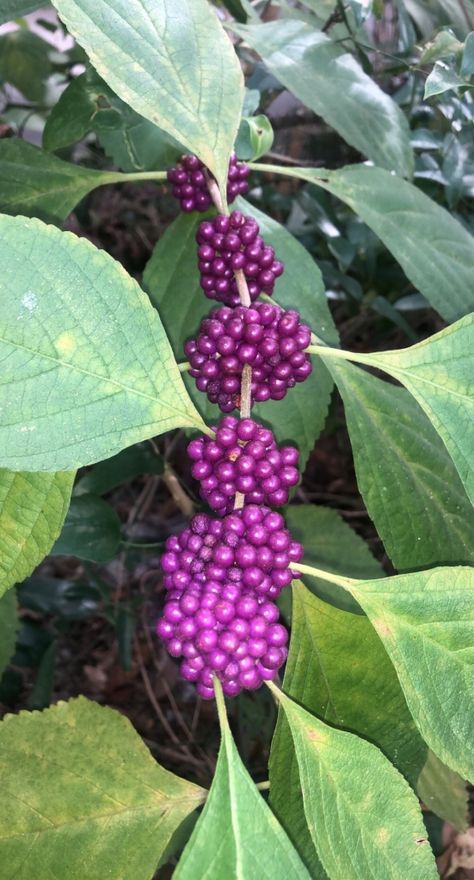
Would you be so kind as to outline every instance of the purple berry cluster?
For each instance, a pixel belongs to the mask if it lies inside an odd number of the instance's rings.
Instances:
[[[236,492],[243,493],[246,504],[282,506],[288,502],[289,490],[299,482],[298,460],[300,454],[295,447],[289,446],[279,448],[271,431],[249,418],[240,420],[232,416],[225,416],[215,428],[215,440],[205,436],[191,441],[187,449],[188,455],[192,462],[192,476],[199,481],[201,497],[222,517],[232,512]]]
[[[196,235],[201,286],[206,296],[224,304],[203,319],[197,336],[184,345],[196,386],[225,413],[239,407],[242,417],[224,416],[214,428],[214,436],[192,440],[187,447],[194,478],[199,481],[201,498],[222,518],[215,519],[202,512],[193,517],[189,526],[167,540],[162,562],[166,598],[162,617],[157,621],[157,630],[172,657],[181,658],[181,674],[185,680],[196,683],[198,693],[205,699],[214,698],[214,675],[220,679],[225,695],[234,697],[244,689],[257,689],[264,681],[274,679],[286,658],[288,633],[280,621],[275,599],[297,574],[293,567],[302,559],[303,547],[292,539],[281,515],[270,508],[288,503],[289,489],[298,483],[298,450],[292,446],[279,447],[272,432],[249,417],[252,403],[282,399],[290,388],[308,377],[313,366],[306,351],[312,335],[295,310],[284,311],[279,306],[256,301],[261,292],[272,295],[276,279],[285,270],[271,246],[264,244],[257,221],[237,211],[201,222]],[[195,156],[186,156],[167,174],[183,211],[203,211],[211,206],[213,189],[210,174]],[[231,157],[227,190],[228,202],[247,189],[248,168]]]
[[[182,211],[188,213],[195,211],[203,212],[209,209],[213,202],[208,190],[205,167],[195,155],[184,155],[174,168],[168,169],[167,178],[172,185],[173,195],[179,200]],[[228,176],[227,193],[228,202],[231,203],[238,195],[246,192],[248,188],[248,178],[250,174],[250,170],[247,165],[238,162],[236,156],[232,155],[229,166]]]
[[[229,215],[219,215],[211,220],[205,220],[200,224],[196,237],[198,245],[198,265],[200,273],[200,284],[206,296],[230,306],[238,306],[240,301],[234,272],[241,269],[245,275],[251,300],[255,301],[262,292],[272,295],[276,278],[284,272],[284,265],[275,258],[274,248],[265,244],[259,233],[259,225],[255,219],[247,217],[237,210]]]
[[[274,305],[265,303],[255,303],[249,308],[240,306],[233,309],[225,306],[215,309],[202,321],[198,335],[185,344],[185,352],[190,363],[190,375],[195,378],[197,388],[206,393],[210,401],[217,404],[222,412],[229,412],[240,405],[240,393],[242,372],[245,364],[252,366],[251,403],[283,399],[290,388],[306,379],[312,371],[311,358],[304,352],[310,342],[311,332],[309,327],[301,323],[299,314],[295,311],[285,311]]]
[[[181,672],[184,679],[196,683],[198,692],[205,700],[214,698],[212,675],[219,675],[225,695],[235,696],[243,689],[256,689],[266,680],[273,679],[286,658],[287,630],[278,622],[279,612],[274,600],[296,575],[290,565],[302,559],[303,547],[292,540],[281,515],[267,508],[250,504],[216,521],[205,514],[197,514],[179,536],[171,536],[166,543],[166,551],[161,560],[167,594],[163,615],[157,623],[157,632],[165,642],[169,653],[175,657],[182,657]]]

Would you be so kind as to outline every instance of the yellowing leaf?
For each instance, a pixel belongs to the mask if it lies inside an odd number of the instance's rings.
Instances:
[[[202,789],[171,774],[156,763],[126,718],[109,709],[80,698],[41,712],[22,712],[17,716],[7,716],[0,726],[0,769],[2,781],[2,797],[0,801],[0,875],[3,880],[49,880],[53,877],[76,880],[150,880],[173,833],[187,815],[199,806],[205,794]]]

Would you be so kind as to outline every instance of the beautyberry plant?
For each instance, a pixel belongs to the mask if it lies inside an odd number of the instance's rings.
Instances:
[[[455,217],[427,193],[425,159],[414,155],[418,65],[412,40],[402,91],[391,98],[367,72],[379,25],[377,4],[274,3],[186,0],[52,0],[63,27],[78,43],[83,72],[72,49],[63,92],[52,108],[46,87],[34,107],[44,129],[41,149],[24,139],[29,111],[14,137],[0,138],[0,585],[0,665],[21,664],[38,615],[48,614],[49,638],[26,709],[0,722],[4,806],[0,814],[0,878],[94,880],[309,878],[316,880],[436,880],[427,810],[463,832],[467,821],[467,781],[474,782],[471,738],[474,727],[474,588],[471,564],[474,496],[472,372],[474,252],[462,201]],[[117,632],[117,648],[132,691],[135,667],[159,722],[153,739],[144,720],[145,744],[122,713],[81,697],[52,703],[56,649],[72,621],[89,615],[92,611]],[[145,181],[164,187],[158,210],[179,212],[153,249],[140,285],[105,251],[62,227],[74,207],[97,186]],[[331,397],[336,386],[342,400],[360,494],[380,539],[385,569],[334,508],[315,506],[298,486],[324,425],[341,421]],[[302,163],[273,149],[269,115],[277,92],[344,141],[342,153]],[[172,495],[151,546],[121,536],[117,514],[101,496],[149,474],[125,527],[133,526],[138,506],[150,511],[158,483]],[[380,323],[366,345],[357,337],[352,350],[342,348],[328,300],[347,303],[347,293],[361,303],[357,319],[337,322],[343,334],[372,308],[413,342],[382,350]],[[470,100],[473,40],[456,18],[457,31],[432,40],[425,57],[443,59],[447,44],[458,66],[456,107]],[[49,578],[28,577],[48,553],[81,558],[88,606],[76,609],[81,583],[66,581],[57,595]],[[26,54],[40,51],[22,17],[35,7],[34,0],[10,0],[0,20],[16,19],[6,45]],[[351,267],[368,243],[392,267],[385,275],[374,256],[373,287],[359,295]],[[123,589],[133,554],[160,546],[160,562],[146,561]],[[264,757],[257,770],[243,733],[251,717]],[[207,716],[221,730],[219,751],[198,731]],[[400,40],[422,25],[400,3]],[[419,303],[429,317],[415,331],[401,313]],[[98,169],[73,162],[92,146],[103,148]],[[22,91],[25,78],[8,72],[8,52],[0,62],[0,77]],[[120,551],[120,565],[99,573],[91,566],[108,562]],[[16,583],[22,613],[16,654],[18,615],[13,589]],[[426,96],[446,91],[432,76]],[[146,659],[157,666],[156,690],[147,671]],[[154,188],[146,193],[147,209],[156,211]],[[186,777],[160,766],[151,751]],[[145,626],[132,632],[138,608]],[[0,684],[0,700],[8,693],[8,676]]]

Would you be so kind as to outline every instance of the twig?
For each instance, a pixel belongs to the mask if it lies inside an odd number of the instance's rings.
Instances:
[[[174,471],[169,463],[167,462],[164,469],[163,476],[163,480],[174,501],[186,518],[191,518],[194,513],[194,505],[191,499],[186,493],[182,487]]]
[[[172,741],[176,745],[180,745],[180,741],[169,724],[154,693],[143,659],[137,638],[135,641],[135,650],[138,662],[140,672],[148,698],[161,724]]]

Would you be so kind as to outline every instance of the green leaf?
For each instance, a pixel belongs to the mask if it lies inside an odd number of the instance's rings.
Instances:
[[[333,359],[327,362],[343,400],[346,420],[352,447],[358,486],[368,511],[395,567],[399,570],[411,570],[437,564],[473,562],[472,536],[474,532],[474,512],[458,474],[443,442],[420,407],[406,390],[387,383],[354,365]],[[351,562],[344,571],[353,571]],[[317,567],[332,569],[326,563]]]
[[[0,596],[11,586],[27,577],[46,556],[60,532],[68,507],[74,479],[74,473],[36,473],[14,472],[0,468]]]
[[[12,84],[28,99],[34,102],[40,102],[43,97],[45,80],[52,71],[52,67],[48,57],[49,45],[38,36],[27,29],[21,28],[2,35],[0,39],[0,81],[4,80]],[[0,12],[0,17],[4,16]]]
[[[158,765],[124,716],[80,697],[67,703],[61,702],[46,711],[7,716],[0,726],[0,759],[3,788],[0,809],[0,858],[5,880],[30,880],[49,880],[52,876],[83,880],[85,875],[92,880],[150,880],[160,857],[178,826],[203,800],[204,790],[168,772]]]
[[[2,0],[0,11],[0,24],[14,20],[49,4],[41,0]]]
[[[158,315],[134,280],[109,256],[86,241],[37,221],[4,216],[0,217],[2,271],[0,281],[0,358],[3,362],[0,398],[0,465],[11,469],[62,470],[81,466],[115,454],[126,446],[176,427],[192,426],[206,431],[185,390]]]
[[[96,495],[103,495],[143,474],[162,474],[164,469],[164,462],[161,456],[157,455],[149,444],[139,444],[124,450],[113,457],[97,464],[78,481],[75,487],[75,495],[90,493]]]
[[[88,73],[83,73],[71,81],[67,87],[62,93],[48,116],[43,132],[43,149],[53,151],[61,149],[75,143],[84,137],[92,128],[92,121],[100,106],[96,99],[100,96],[88,88]]]
[[[207,0],[165,0],[158,4],[151,0],[56,0],[54,4],[66,26],[86,51],[93,65],[118,96],[138,113],[157,125],[198,156],[217,178],[221,190],[225,190],[229,158],[238,128],[243,97],[243,79],[240,66],[230,41]]]
[[[200,321],[217,304],[204,297],[199,283],[195,239],[196,229],[203,216],[180,215],[161,237],[144,272],[144,284],[158,309],[178,360],[183,359],[183,343],[197,331]],[[299,309],[303,319],[318,329],[323,338],[337,345],[338,337],[328,307],[319,270],[307,251],[282,227],[240,198],[236,204],[236,208],[257,217],[264,239],[272,244],[285,264],[285,273],[276,281],[274,299],[284,307]],[[252,411],[256,418],[270,423],[280,442],[296,440],[300,450],[300,464],[304,465],[325,422],[333,384],[324,365],[320,368],[315,360],[312,374],[305,383],[290,391],[283,401],[270,401],[254,407]],[[196,390],[194,380],[187,376],[186,385],[198,409],[204,413],[206,421],[216,422],[221,416],[218,408],[208,403],[206,396]],[[176,304],[186,302],[186,308],[176,308]]]
[[[45,650],[41,658],[37,671],[34,683],[28,697],[27,705],[29,709],[43,709],[50,705],[53,693],[55,672],[58,649],[58,640],[54,639]]]
[[[236,154],[240,159],[247,160],[251,159],[256,160],[270,151],[274,138],[274,133],[269,119],[264,115],[249,117],[244,117],[241,121],[235,144],[235,150]]]
[[[460,71],[462,76],[467,77],[474,75],[474,31],[471,31],[466,38],[462,58]]]
[[[443,61],[437,61],[425,82],[424,95],[424,99],[464,86],[470,85],[458,76],[454,69]]]
[[[375,163],[403,175],[411,176],[413,169],[413,155],[409,140],[409,130],[405,116],[392,99],[380,89],[372,79],[366,75],[352,55],[342,50],[326,35],[303,22],[285,19],[260,25],[233,25],[234,29],[263,59],[267,68],[298,98],[336,130],[346,141]]]
[[[411,783],[415,783],[426,756],[427,748],[420,736],[410,715],[394,669],[375,631],[365,616],[355,616],[333,607],[310,593],[301,582],[295,581],[292,589],[293,599],[292,634],[283,688],[294,700],[332,725],[349,730],[374,743]],[[288,723],[281,711],[270,751],[270,803],[310,869],[314,869],[314,850],[304,815],[297,764]],[[354,542],[345,541],[340,530],[342,557],[353,543],[354,551],[361,542],[354,533]],[[286,521],[293,531],[291,521]]]
[[[469,315],[422,342],[408,348],[367,355],[355,356],[355,360],[381,369],[402,383],[416,399],[430,420],[445,444],[470,498],[474,501],[474,472],[472,456],[474,437],[474,398],[472,394],[472,378],[474,362],[474,315]]]
[[[445,29],[437,33],[432,41],[430,41],[424,50],[419,60],[419,64],[422,65],[453,55],[457,55],[463,49],[463,45],[457,38],[451,29]]]
[[[98,497],[86,494],[73,498],[61,533],[52,550],[52,555],[69,555],[99,563],[107,562],[115,556],[119,548],[121,524],[118,515],[112,506]]]
[[[407,783],[376,747],[353,734],[329,727],[291,700],[272,685],[272,689],[277,695],[290,727],[299,773],[306,821],[316,850],[327,873],[335,880],[359,880],[370,877],[391,880],[436,880],[438,874],[417,800]]]
[[[17,138],[0,140],[0,211],[7,214],[21,214],[38,217],[46,222],[60,225],[82,198],[95,188],[102,185],[122,181],[122,175],[115,172],[101,172],[88,169],[61,160]]]
[[[364,579],[381,576],[383,572],[381,565],[372,555],[367,545],[344,521],[335,511],[329,508],[312,504],[308,505],[288,506],[285,510],[285,520],[295,540],[303,544],[305,552],[305,564],[312,565],[330,572],[344,574],[349,570],[352,576]],[[325,601],[341,609],[360,614],[361,610],[355,601],[342,587],[335,588],[334,584],[328,585],[327,581],[303,575],[302,579],[309,589]]]
[[[222,708],[220,714],[222,738],[214,778],[206,803],[173,875],[173,880],[196,880],[204,877],[208,880],[222,880],[226,878],[238,878],[242,880],[287,880],[291,877],[306,880],[310,877],[295,850],[255,786],[240,758]]]
[[[348,583],[347,587],[366,612],[379,635],[396,669],[410,712],[424,739],[439,758],[466,779],[474,780],[474,756],[468,746],[474,724],[474,627],[474,590],[473,569],[468,567],[441,567],[436,569],[369,581]]]
[[[0,678],[13,655],[15,650],[16,635],[18,626],[17,609],[17,605],[15,591],[13,590],[0,597]]]
[[[459,832],[465,831],[468,823],[468,795],[466,783],[460,776],[440,761],[433,752],[428,751],[427,760],[418,779],[416,790],[419,797],[428,809],[452,825]]]
[[[94,131],[105,151],[120,168],[128,172],[170,167],[182,152],[182,147],[154,124],[137,113],[121,100],[97,74],[92,68],[71,82],[51,111],[43,133],[43,146],[50,151],[58,150],[80,140],[90,131]],[[110,113],[114,113],[112,126],[109,121]]]
[[[446,321],[451,322],[474,310],[474,294],[472,282],[474,271],[474,240],[466,229],[445,210],[408,182],[401,180],[381,169],[356,165],[333,171],[258,165],[261,169],[296,177],[309,181],[331,192],[351,207],[382,241],[398,261],[409,279]]]

